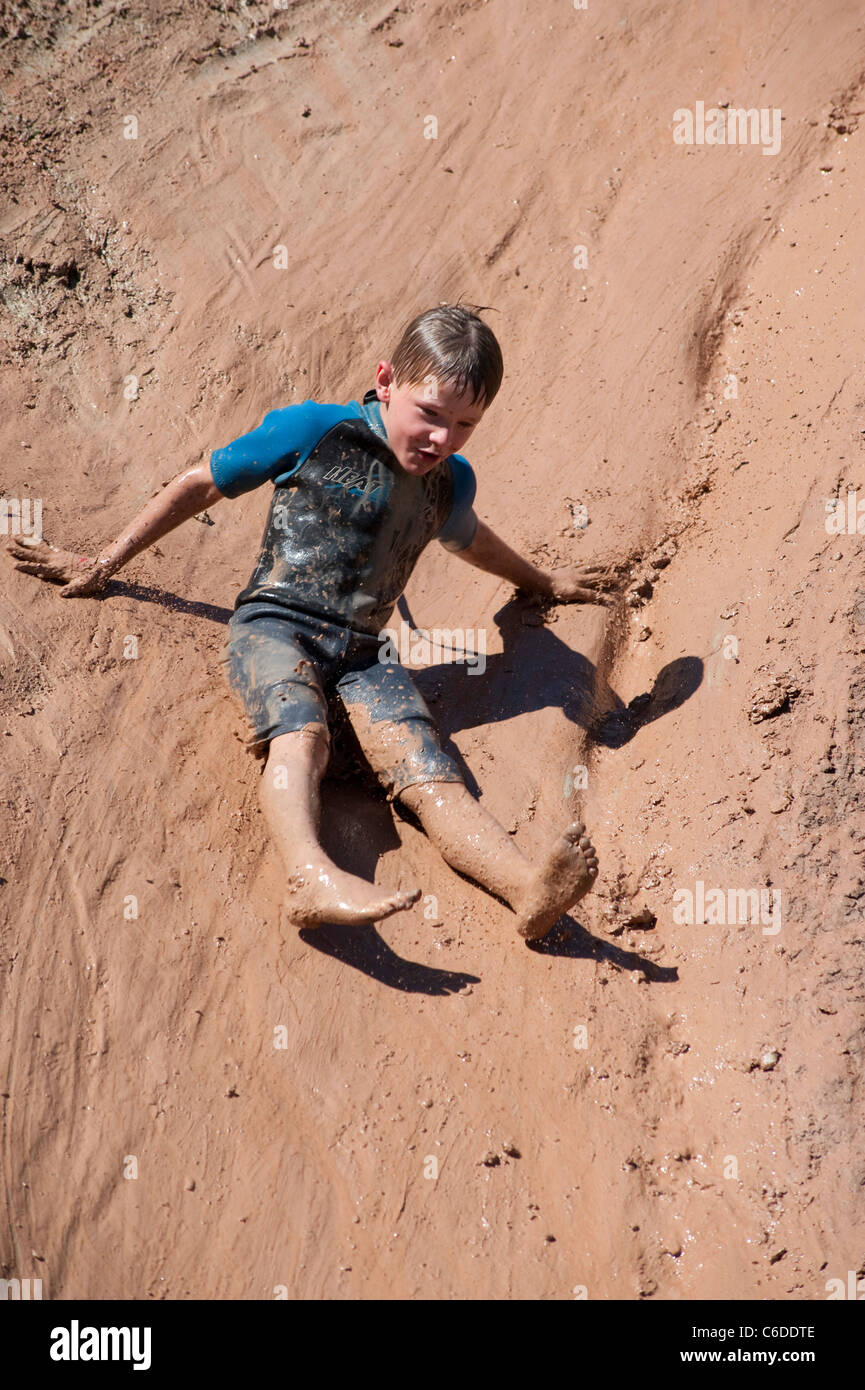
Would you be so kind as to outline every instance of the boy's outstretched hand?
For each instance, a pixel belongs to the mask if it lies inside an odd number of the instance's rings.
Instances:
[[[6,548],[17,570],[34,575],[48,582],[60,583],[64,585],[60,592],[60,597],[90,596],[101,591],[110,576],[95,558],[59,549],[42,540],[20,536],[12,539]]]
[[[582,567],[572,566],[549,572],[549,578],[551,586],[550,597],[565,602],[586,602],[609,607],[613,600],[608,591],[618,591],[619,584],[614,571],[610,565],[595,564]]]
[[[621,588],[623,575],[627,572],[627,565],[613,558],[580,567],[570,566],[551,571],[540,568],[507,545],[483,520],[479,518],[474,539],[469,546],[456,552],[460,558],[482,570],[496,574],[525,592],[564,602],[584,602],[609,606]]]

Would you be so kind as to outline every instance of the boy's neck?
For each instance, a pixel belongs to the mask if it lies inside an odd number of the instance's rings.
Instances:
[[[366,392],[362,400],[363,407],[377,433],[389,444],[387,433],[381,413],[381,406],[374,388]]]

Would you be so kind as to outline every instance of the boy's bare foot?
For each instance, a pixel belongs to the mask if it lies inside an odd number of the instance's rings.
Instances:
[[[557,920],[590,890],[598,873],[597,856],[581,822],[572,824],[554,844],[543,863],[529,882],[515,907],[518,915],[517,931],[527,940],[536,940],[546,935]]]
[[[414,904],[421,897],[421,890],[389,892],[341,870],[327,860],[316,865],[306,864],[289,877],[291,897],[288,907],[290,919],[299,928],[315,928],[325,923],[361,925],[385,918]]]

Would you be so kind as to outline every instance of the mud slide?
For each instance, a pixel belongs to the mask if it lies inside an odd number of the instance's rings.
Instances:
[[[297,933],[286,921],[285,886],[258,809],[257,768],[233,736],[237,718],[220,667],[233,600],[252,569],[268,499],[258,491],[188,523],[128,567],[102,599],[71,600],[5,565],[0,615],[2,727],[2,1277],[42,1277],[49,1298],[436,1299],[815,1299],[863,1265],[862,1083],[865,611],[857,506],[865,510],[862,355],[865,26],[855,0],[570,7],[547,0],[416,5],[106,4],[6,6],[0,36],[1,489],[9,530],[38,514],[46,537],[87,551],[105,543],[170,478],[292,401],[359,399],[407,318],[442,299],[486,304],[507,363],[504,388],[471,441],[480,515],[522,551],[551,564],[614,556],[627,570],[618,608],[535,606],[432,545],[409,584],[406,610],[415,626],[484,632],[485,666],[440,660],[417,677],[484,802],[532,854],[579,813],[600,849],[597,889],[540,944],[518,939],[509,910],[445,868],[416,826],[359,780],[331,778],[325,802],[327,844],[339,861],[377,883],[422,888],[417,906],[369,930]]]

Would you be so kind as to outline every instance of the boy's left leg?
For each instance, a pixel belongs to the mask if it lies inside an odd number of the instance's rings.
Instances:
[[[464,783],[434,782],[406,787],[398,797],[417,816],[427,834],[449,864],[507,902],[517,915],[517,931],[530,941],[544,936],[559,918],[590,890],[598,873],[596,853],[582,823],[574,822],[556,838],[538,864],[524,856],[501,825],[475,800]]]
[[[338,684],[339,693],[364,753],[391,798],[399,798],[418,818],[427,834],[449,864],[506,902],[517,915],[517,929],[527,940],[545,936],[556,920],[590,890],[598,873],[596,853],[581,823],[573,823],[555,840],[538,864],[524,856],[504,829],[468,791],[457,764],[442,748],[428,707],[404,667],[388,662],[353,671]]]

